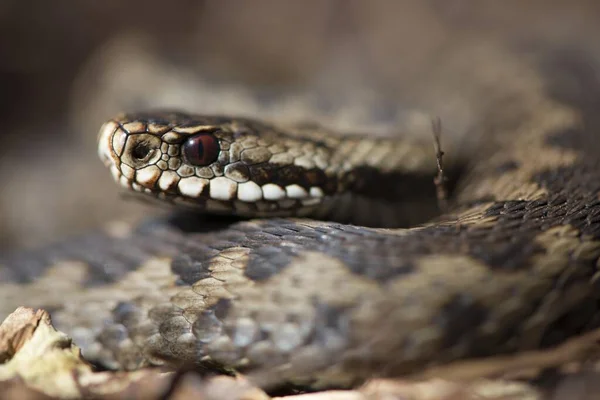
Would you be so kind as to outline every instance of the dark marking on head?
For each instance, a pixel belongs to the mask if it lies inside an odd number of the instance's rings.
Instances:
[[[241,162],[230,163],[230,164],[226,165],[224,171],[226,176],[231,176],[236,178],[240,178],[241,182],[245,178],[250,178],[250,172],[248,166],[247,166]]]
[[[324,172],[320,169],[315,168],[309,170],[305,172],[306,185],[311,186],[322,186],[327,180],[327,178]]]
[[[249,166],[249,169],[252,181],[261,186],[271,182],[273,174],[277,172],[277,166],[270,164],[259,164],[257,165],[253,165]]]
[[[294,183],[299,185],[307,189],[311,186],[320,185],[326,180],[324,174],[319,175],[323,178],[317,182],[311,183],[309,178],[314,173],[311,171],[307,171],[305,168],[293,165],[282,166],[282,167],[275,171],[274,182],[275,183],[283,187]]]
[[[317,168],[307,169],[294,165],[289,165],[281,166],[265,163],[256,165],[248,166],[251,180],[259,185],[263,185],[267,183],[273,183],[283,187],[294,184],[296,184],[308,190],[312,187],[319,187],[327,194],[334,195],[337,191],[337,177],[333,176],[327,176],[323,170]]]

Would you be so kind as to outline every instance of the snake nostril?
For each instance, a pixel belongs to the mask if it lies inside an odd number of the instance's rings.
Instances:
[[[150,153],[151,149],[149,145],[147,143],[141,142],[136,145],[133,149],[131,155],[134,159],[139,160],[143,160],[147,158]]]

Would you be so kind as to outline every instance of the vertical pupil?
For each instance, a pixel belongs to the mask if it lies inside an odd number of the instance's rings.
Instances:
[[[203,160],[204,158],[204,144],[201,138],[197,138],[195,142],[195,144],[197,147],[197,156],[199,160]]]
[[[183,149],[185,160],[190,164],[196,166],[205,166],[211,164],[217,160],[219,154],[220,148],[218,140],[212,135],[203,133],[190,138],[183,144]]]

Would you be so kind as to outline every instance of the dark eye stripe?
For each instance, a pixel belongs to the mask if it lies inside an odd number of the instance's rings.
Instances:
[[[195,166],[206,166],[211,164],[217,160],[219,154],[220,148],[218,140],[211,134],[202,133],[188,138],[183,145],[183,154],[187,162],[188,163]]]

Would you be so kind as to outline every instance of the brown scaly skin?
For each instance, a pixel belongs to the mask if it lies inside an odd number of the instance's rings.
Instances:
[[[79,238],[63,248],[55,247],[3,261],[0,303],[8,313],[17,305],[52,306],[54,321],[78,340],[87,356],[112,367],[132,369],[151,364],[214,363],[248,372],[260,383],[270,385],[289,381],[316,386],[346,386],[374,376],[397,376],[425,366],[468,357],[514,352],[548,346],[597,325],[598,287],[598,260],[600,256],[600,152],[596,133],[583,129],[578,113],[561,104],[541,98],[533,111],[519,115],[516,124],[500,124],[471,160],[473,166],[460,182],[449,212],[435,222],[409,229],[375,229],[319,220],[280,218],[232,222],[191,217],[152,221],[133,228],[118,226]],[[180,130],[172,139],[180,147],[182,138],[208,126],[212,133],[218,128],[220,140],[234,143],[234,127],[252,135],[265,133],[265,143],[287,135],[289,130],[243,119],[194,117],[177,114],[152,122],[147,115],[121,116],[104,126],[100,138],[100,152],[108,167],[129,157],[126,150],[117,157],[106,141],[115,133],[146,134],[152,124],[166,126],[158,135]],[[290,139],[312,144],[321,137],[330,161],[343,146],[327,132],[306,129],[304,139]],[[401,162],[390,169],[433,177],[436,167],[432,152],[409,168]],[[322,199],[334,198],[340,185],[339,167],[333,167],[332,186],[323,190]],[[339,159],[378,170],[379,163],[356,162],[359,147]],[[264,164],[267,157],[255,154],[247,160]],[[155,183],[149,181],[151,198],[158,197]],[[174,185],[164,199],[177,198]],[[124,172],[112,171],[117,180]],[[138,175],[128,170],[131,181]],[[20,293],[36,293],[25,298]],[[233,160],[219,159],[225,165]],[[250,174],[250,180],[263,176]]]

